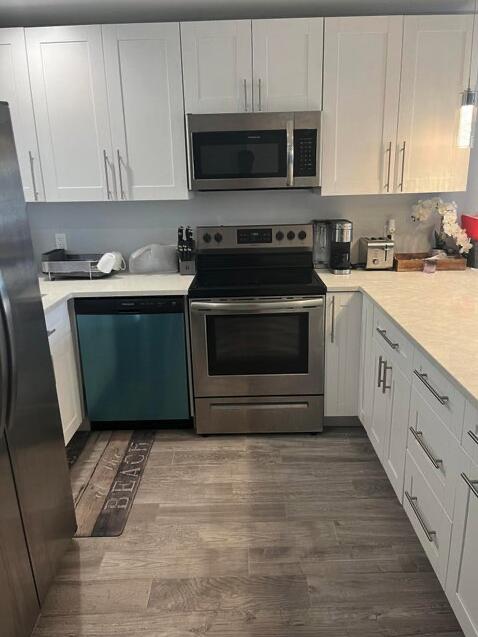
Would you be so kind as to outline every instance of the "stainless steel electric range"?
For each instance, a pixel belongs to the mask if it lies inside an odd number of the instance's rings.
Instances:
[[[189,299],[196,429],[200,434],[279,432],[317,432],[323,429],[324,394],[324,334],[325,286],[312,267],[313,234],[311,225],[201,227],[197,229],[197,274],[189,290]]]

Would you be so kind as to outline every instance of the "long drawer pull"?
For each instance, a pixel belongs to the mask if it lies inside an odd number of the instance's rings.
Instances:
[[[436,535],[436,531],[430,530],[428,528],[417,505],[419,498],[411,496],[406,490],[405,494],[409,502],[411,507],[415,514],[429,542],[433,542]]]
[[[409,427],[410,430],[416,440],[436,469],[439,469],[443,464],[443,460],[435,458],[431,451],[424,441],[423,432],[415,430],[413,427]]]
[[[54,328],[50,330],[47,330],[47,334],[49,338],[51,336],[56,332],[56,328]]]
[[[376,330],[384,339],[392,349],[397,350],[399,349],[399,343],[395,343],[391,341],[388,337],[385,329],[381,329],[377,327]]]
[[[478,498],[478,480],[470,480],[466,474],[462,472],[461,476],[470,489],[477,498]]]
[[[446,405],[449,401],[449,397],[444,395],[440,395],[434,387],[429,383],[428,378],[428,374],[420,372],[415,368],[414,373],[422,382],[433,395],[442,405]]]
[[[471,430],[467,432],[469,433],[468,434],[473,441],[477,444],[478,444],[478,436]]]

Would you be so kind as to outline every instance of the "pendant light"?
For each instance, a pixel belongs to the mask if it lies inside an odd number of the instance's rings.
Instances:
[[[458,148],[472,148],[474,141],[474,134],[476,115],[476,110],[478,102],[478,92],[471,89],[471,72],[474,44],[475,23],[477,10],[477,0],[475,0],[473,19],[472,35],[471,46],[468,85],[467,89],[462,94],[462,101],[460,109],[459,126],[458,131],[457,142]]]

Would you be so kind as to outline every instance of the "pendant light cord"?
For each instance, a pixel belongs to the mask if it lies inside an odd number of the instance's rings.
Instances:
[[[470,57],[469,72],[468,89],[471,89],[471,81],[472,63],[474,47],[475,25],[477,10],[477,0],[475,0],[474,3],[474,9],[473,18],[472,33],[471,48]]]

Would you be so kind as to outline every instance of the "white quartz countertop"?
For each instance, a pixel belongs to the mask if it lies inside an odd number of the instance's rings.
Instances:
[[[419,272],[398,273],[389,271],[354,271],[349,276],[338,276],[322,271],[318,272],[330,292],[349,291],[361,291],[366,294],[386,312],[393,321],[455,381],[478,406],[478,270],[468,270],[459,272],[440,272],[430,275]],[[134,295],[186,295],[193,277],[176,274],[160,274],[138,275],[123,273],[92,281],[88,280],[40,281],[43,305],[46,311],[71,298]]]
[[[40,278],[40,289],[45,312],[62,302],[66,301],[71,298],[85,297],[127,296],[131,295],[142,296],[153,295],[186,295],[193,278],[192,276],[185,276],[177,274],[138,274],[118,273],[109,277],[93,280],[66,280],[50,281]]]
[[[444,372],[457,382],[469,397],[478,405],[478,270],[438,272],[430,275],[419,272],[398,273],[394,272],[354,271],[348,276],[340,276],[319,272],[329,292],[361,290],[383,309],[411,339],[441,367]]]

